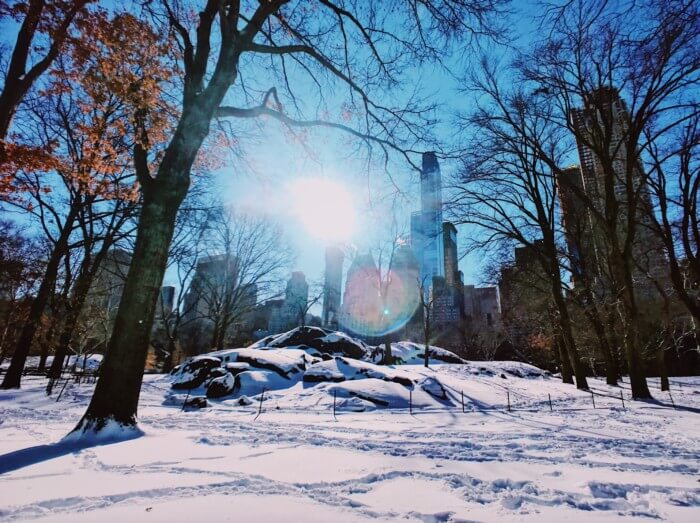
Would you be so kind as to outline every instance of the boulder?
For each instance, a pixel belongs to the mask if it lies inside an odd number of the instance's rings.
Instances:
[[[323,358],[323,355],[341,354],[356,359],[361,359],[365,357],[369,349],[364,343],[349,336],[341,332],[336,332],[323,329],[318,327],[306,326],[300,327],[279,335],[270,340],[266,339],[266,346],[274,348],[291,347],[305,347],[316,350]],[[253,346],[260,347],[260,341]]]
[[[227,396],[233,393],[235,386],[235,380],[234,375],[224,371],[225,373],[223,376],[217,377],[211,380],[208,385],[206,395],[209,398],[219,398]]]
[[[202,385],[210,376],[212,369],[220,368],[221,362],[219,358],[208,356],[197,356],[184,363],[173,375],[173,380],[170,386],[174,389],[179,389],[183,390],[196,388]]]
[[[185,402],[184,407],[187,410],[196,410],[205,408],[209,407],[206,397],[202,396],[195,396],[191,397]]]

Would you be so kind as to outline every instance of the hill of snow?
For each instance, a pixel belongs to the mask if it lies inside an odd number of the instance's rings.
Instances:
[[[602,379],[590,379],[593,397],[532,366],[511,362],[383,366],[333,350],[314,352],[305,344],[271,347],[269,340],[258,346],[217,352],[193,359],[171,375],[145,375],[138,415],[145,435],[113,444],[82,448],[59,440],[74,426],[88,404],[94,385],[69,381],[59,402],[44,394],[45,378],[26,376],[20,391],[0,391],[0,521],[82,522],[141,521],[175,522],[206,521],[322,522],[401,521],[414,522],[513,521],[651,521],[695,522],[700,508],[700,378],[672,378],[672,393],[658,391],[658,380],[651,380],[656,402],[631,402],[628,382],[609,388]],[[407,358],[417,358],[423,347],[404,344]],[[219,393],[205,398],[215,382]]]

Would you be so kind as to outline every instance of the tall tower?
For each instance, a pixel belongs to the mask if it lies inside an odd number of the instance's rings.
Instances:
[[[633,189],[637,194],[635,220],[638,224],[632,252],[637,264],[643,266],[642,270],[637,269],[635,280],[639,283],[635,286],[649,296],[656,296],[656,291],[647,279],[646,274],[660,280],[665,279],[666,265],[663,245],[646,225],[653,210],[650,191],[639,160],[633,165],[628,165],[628,149],[630,145],[626,140],[630,117],[625,103],[615,88],[602,87],[593,92],[585,107],[571,110],[571,122],[577,133],[577,145],[581,166],[581,184],[594,209],[605,215],[606,197],[606,181],[608,177],[600,157],[589,144],[596,143],[601,147],[607,147],[612,161],[613,192],[620,207],[618,233],[627,234],[625,225],[628,202],[627,172],[631,172]],[[608,250],[607,239],[603,233],[602,222],[589,211],[590,228],[588,244],[583,247],[595,255],[597,275],[604,275],[607,264]],[[619,239],[624,242],[624,236]]]
[[[595,258],[593,235],[593,229],[586,205],[581,196],[585,191],[581,169],[578,165],[574,165],[557,172],[556,179],[561,209],[561,218],[570,259],[571,268],[574,286],[578,284],[583,277],[592,281],[599,275]]]
[[[338,315],[340,310],[341,298],[342,272],[344,257],[344,252],[338,247],[334,246],[330,246],[326,248],[325,257],[325,271],[323,300],[322,319],[322,326],[335,329],[338,329]]]
[[[427,287],[435,276],[444,277],[445,273],[442,209],[441,175],[435,152],[425,152],[422,158],[421,185],[421,212],[412,214],[411,221],[411,239],[415,255],[419,261],[421,280],[425,282]]]

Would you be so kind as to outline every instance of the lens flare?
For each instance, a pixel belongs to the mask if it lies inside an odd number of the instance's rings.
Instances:
[[[343,329],[358,335],[368,337],[380,337],[393,332],[405,326],[415,313],[419,306],[419,292],[415,276],[410,273],[391,271],[385,281],[389,281],[383,298],[379,292],[379,275],[377,270],[373,267],[349,273],[346,285],[346,291],[339,321]]]

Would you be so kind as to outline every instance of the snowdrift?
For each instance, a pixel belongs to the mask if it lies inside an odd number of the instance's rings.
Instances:
[[[454,404],[457,389],[449,383],[452,373],[439,376],[426,375],[430,370],[423,367],[425,350],[423,345],[410,342],[392,343],[392,353],[397,364],[389,366],[375,364],[379,358],[377,348],[372,347],[341,332],[332,332],[314,327],[301,327],[282,334],[267,337],[248,347],[216,351],[191,358],[171,372],[171,388],[176,391],[187,391],[190,398],[188,407],[201,408],[208,406],[206,399],[223,401],[234,400],[240,405],[249,405],[252,397],[258,396],[265,390],[265,400],[286,396],[295,406],[314,405],[332,396],[339,402],[339,407],[351,410],[367,410],[386,407],[391,408],[427,407]],[[430,365],[455,364],[461,375],[544,377],[543,371],[534,367],[513,362],[494,364],[469,364],[448,350],[430,346]],[[166,399],[167,404],[182,404],[184,400],[174,397],[172,393]]]

